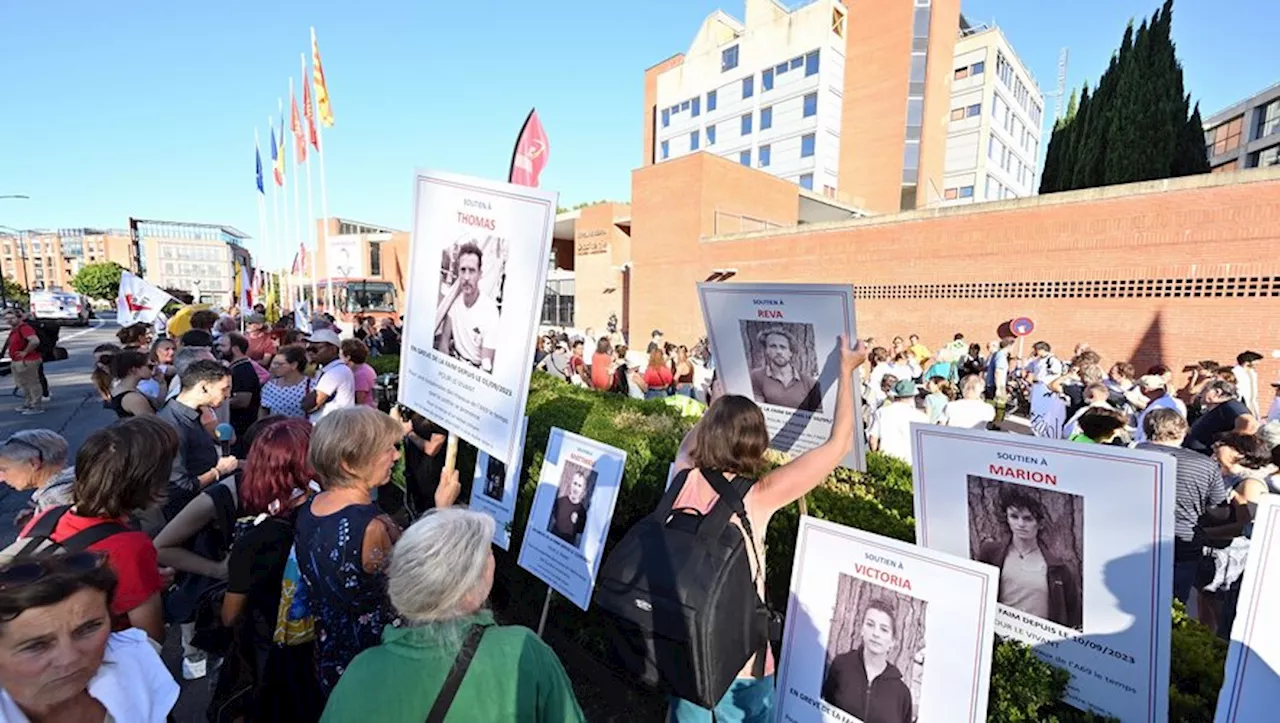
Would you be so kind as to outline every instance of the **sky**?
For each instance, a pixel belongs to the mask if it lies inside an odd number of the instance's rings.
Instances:
[[[550,159],[540,185],[560,192],[560,205],[629,198],[630,171],[641,164],[643,70],[688,47],[703,18],[718,8],[741,18],[744,0],[650,0],[622,4],[589,0],[432,2],[389,0],[374,3],[228,0],[216,2],[49,0],[45,2],[4,2],[0,10],[0,195],[27,194],[30,200],[0,199],[0,225],[21,228],[124,227],[130,217],[230,224],[255,237],[246,245],[269,265],[282,265],[294,250],[265,246],[260,236],[253,158],[255,128],[266,155],[268,124],[292,77],[300,95],[301,53],[309,51],[309,26],[317,29],[336,125],[324,132],[328,214],[406,230],[411,223],[413,169],[428,168],[505,179],[515,135],[530,108],[536,106],[550,140]],[[1280,67],[1269,50],[1280,22],[1280,4],[1271,0],[1181,0],[1175,6],[1173,31],[1189,89],[1207,116],[1280,80]],[[1097,80],[1130,17],[1150,16],[1158,0],[963,0],[962,10],[972,22],[997,23],[1048,94],[1055,89],[1059,49],[1070,47],[1069,88]],[[321,216],[319,170],[313,172],[315,215]],[[305,175],[298,206],[306,214]]]

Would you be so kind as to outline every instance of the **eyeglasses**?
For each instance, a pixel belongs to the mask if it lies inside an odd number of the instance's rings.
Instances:
[[[11,445],[15,445],[27,448],[36,452],[39,463],[43,466],[43,450],[35,444],[19,438],[10,437],[0,446],[7,447]]]
[[[85,551],[70,554],[23,560],[0,570],[0,592],[8,588],[34,583],[52,574],[83,574],[104,565],[105,556],[94,552]]]

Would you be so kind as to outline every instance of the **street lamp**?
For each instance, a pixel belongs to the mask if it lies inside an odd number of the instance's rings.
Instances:
[[[0,199],[15,199],[28,200],[29,196],[22,194],[8,194],[6,195],[0,195]]]

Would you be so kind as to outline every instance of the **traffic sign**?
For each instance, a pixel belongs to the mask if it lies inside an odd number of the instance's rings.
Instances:
[[[1034,330],[1035,326],[1033,321],[1029,318],[1025,317],[1020,317],[1013,320],[1010,324],[1010,329],[1013,334],[1018,337],[1024,337],[1031,334]]]

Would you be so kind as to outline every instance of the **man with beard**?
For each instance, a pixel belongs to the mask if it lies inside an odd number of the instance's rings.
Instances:
[[[554,503],[548,530],[557,537],[572,545],[577,546],[579,537],[585,529],[587,513],[586,501],[585,499],[588,485],[585,473],[575,470],[566,496],[558,496]]]
[[[261,398],[261,383],[248,356],[249,340],[238,332],[229,332],[219,338],[216,348],[218,357],[229,364],[231,379],[230,404],[230,422],[236,433],[236,442],[232,449],[235,456],[243,458],[247,453],[242,441],[248,429],[257,419],[259,415]]]
[[[468,242],[460,247],[457,255],[458,281],[443,298],[437,311],[435,331],[437,338],[436,349],[469,363],[489,373],[493,371],[494,346],[499,324],[499,312],[494,300],[480,293],[479,283],[482,275],[482,251],[474,242]]]
[[[750,376],[754,397],[757,402],[812,412],[819,411],[822,405],[821,396],[815,380],[800,373],[793,363],[793,359],[797,345],[791,334],[781,327],[772,327],[759,333],[757,340],[764,351],[765,365],[751,371]]]

